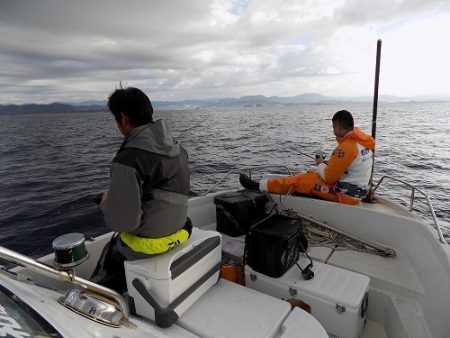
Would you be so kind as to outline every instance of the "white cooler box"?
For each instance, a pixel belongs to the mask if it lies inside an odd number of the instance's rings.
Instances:
[[[257,272],[247,265],[245,267],[246,286],[270,295],[283,299],[298,298],[311,306],[311,314],[320,322],[331,337],[346,338],[355,338],[359,336],[363,327],[368,304],[368,291],[370,280],[367,276],[318,262],[313,263],[314,278],[307,280],[303,280],[300,269],[295,265],[291,268],[280,278],[273,278]],[[302,267],[307,265],[307,260],[302,258],[299,263]]]
[[[205,231],[194,228],[190,239],[182,245],[164,254],[150,258],[125,262],[125,269],[128,292],[130,299],[130,310],[138,315],[155,321],[159,327],[170,327],[178,318],[184,312],[218,280],[221,266],[221,237],[219,233],[214,231]]]
[[[292,312],[290,304],[274,297],[256,291],[220,278],[218,283],[208,291],[187,311],[181,316],[176,324],[199,337],[210,338],[291,338],[328,338],[326,331],[315,318],[299,308],[295,308]]]

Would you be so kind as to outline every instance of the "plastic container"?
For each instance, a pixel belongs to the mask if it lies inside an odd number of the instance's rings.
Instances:
[[[298,267],[294,266],[290,269],[280,278],[272,278],[253,270],[249,266],[245,266],[246,287],[283,299],[299,299],[311,306],[311,314],[320,322],[331,337],[350,338],[355,338],[359,337],[365,321],[368,305],[368,292],[370,281],[368,276],[319,262],[314,261],[312,269],[315,275],[311,280],[304,280]],[[299,264],[304,267],[309,260],[301,256]]]
[[[245,280],[244,269],[243,265],[231,263],[226,263],[228,264],[223,264],[221,268],[221,277],[224,279],[228,280],[237,284],[244,285],[245,287]]]
[[[136,314],[154,320],[161,327],[169,327],[183,313],[218,280],[221,266],[221,235],[214,231],[206,231],[194,228],[192,234],[188,241],[172,250],[161,255],[141,260],[131,261],[125,261],[125,269],[128,292],[133,301]]]
[[[298,258],[302,247],[307,250],[307,243],[306,238],[302,236],[301,227],[299,220],[279,215],[274,215],[269,218],[254,226],[251,232],[246,236],[247,254],[247,264],[254,269],[254,270],[272,277],[280,277],[291,267]],[[299,244],[302,240],[302,246]]]
[[[248,190],[244,190],[216,196],[214,200],[216,207],[216,215],[217,231],[233,237],[239,236],[245,234],[249,231],[251,226],[266,217],[265,204],[270,199],[262,193]]]

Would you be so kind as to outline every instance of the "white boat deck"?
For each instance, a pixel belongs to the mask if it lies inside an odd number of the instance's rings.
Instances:
[[[277,197],[284,208],[293,210],[297,213],[357,238],[394,249],[398,256],[387,258],[368,253],[346,249],[317,246],[310,246],[308,252],[313,261],[324,263],[315,265],[318,278],[321,266],[328,265],[328,271],[338,268],[362,274],[370,278],[369,293],[369,303],[365,324],[359,338],[400,338],[443,337],[448,335],[448,307],[450,286],[448,282],[450,274],[450,250],[448,246],[440,242],[435,230],[402,207],[384,201],[354,207],[310,199],[287,196]],[[209,297],[215,305],[223,298],[228,301],[227,295],[221,294],[223,288],[217,287],[192,307],[192,312],[185,313],[169,335],[174,337],[209,336],[215,327],[208,331],[207,324],[211,321],[203,314],[210,314],[210,304],[206,304]],[[215,206],[212,195],[202,198],[195,198],[190,201],[189,216],[196,227],[205,230],[216,230]],[[240,257],[243,253],[244,238],[231,238],[225,235],[222,238],[223,249],[227,251],[226,243],[230,243],[234,251],[231,256]],[[91,255],[97,256],[112,234],[106,234],[89,242]],[[97,260],[89,260],[77,269],[77,275],[89,278]],[[297,333],[287,334],[289,330],[298,330],[295,325],[279,328],[277,337],[296,337]],[[28,274],[37,284],[45,281],[45,277],[40,277],[31,270]],[[291,312],[288,319],[295,322],[299,320],[296,315],[304,313],[299,308]],[[54,281],[51,289],[65,289],[66,283]],[[221,314],[237,313],[224,303]],[[192,318],[197,311],[200,321],[194,330]],[[49,255],[41,260],[51,266],[54,259]],[[36,307],[41,306],[39,302],[43,297],[30,297],[30,302],[36,300]],[[151,327],[159,332],[153,336],[165,336],[167,332]],[[302,254],[299,262],[302,267],[308,262]],[[131,337],[139,335],[133,331],[133,334],[127,333],[122,336]],[[353,288],[349,290],[349,297],[356,293]],[[240,331],[229,330],[227,323],[223,328],[235,333]],[[321,276],[332,283],[333,278],[324,277],[323,273]],[[150,325],[143,319],[142,326]],[[288,299],[268,293],[277,298]],[[238,318],[245,321],[244,314]],[[283,325],[287,325],[288,320],[284,320]],[[280,305],[288,306],[279,300]],[[27,295],[25,287],[22,292]],[[308,316],[300,315],[300,319]],[[246,326],[242,324],[235,328]],[[334,303],[330,303],[333,310]],[[240,306],[239,302],[233,305]]]
[[[424,296],[424,290],[413,268],[403,253],[397,251],[397,256],[387,258],[351,250],[334,250],[323,247],[315,247],[310,249],[310,254],[313,259],[322,262],[366,275],[370,277],[369,306],[367,322],[362,332],[361,338],[388,337],[385,331],[385,327],[388,317],[396,317],[404,322],[404,329],[410,333],[409,337],[427,337],[421,324],[422,319],[419,305]]]
[[[384,326],[379,323],[376,322],[369,319],[368,318],[360,336],[360,338],[388,338],[388,336],[386,333]]]
[[[360,273],[370,277],[369,306],[367,321],[362,333],[361,338],[379,338],[388,337],[385,330],[388,321],[393,317],[405,322],[405,329],[412,332],[408,337],[425,337],[426,335],[420,324],[422,320],[419,305],[425,296],[425,291],[411,264],[406,256],[397,250],[397,257],[383,257],[367,253],[352,250],[332,249],[328,247],[318,246],[309,248],[308,252],[313,260],[348,270]],[[303,257],[300,261],[301,265],[306,265],[307,261]],[[211,223],[206,228],[215,229],[215,223]],[[236,244],[243,241],[236,239]]]
[[[407,333],[407,337],[423,337],[427,336],[426,330],[422,324],[423,318],[419,305],[425,296],[425,291],[412,265],[404,254],[395,247],[397,257],[383,257],[368,253],[351,250],[335,249],[321,246],[309,247],[308,253],[313,260],[363,274],[370,277],[369,306],[367,321],[361,335],[362,338],[389,337],[386,331],[386,326],[393,319],[403,322],[403,328]],[[387,207],[379,204],[368,204],[364,206],[373,210],[383,210]],[[212,222],[204,228],[215,229],[216,224]],[[405,332],[398,332],[399,337],[403,336]],[[390,211],[394,214],[399,214],[392,211]]]
[[[409,212],[408,208],[380,198],[377,203],[363,203],[359,206],[354,207],[313,199],[299,197],[274,195],[272,199],[284,209],[290,209],[304,216],[312,218],[345,233],[395,250],[397,256],[393,258],[386,258],[362,252],[349,250],[336,250],[326,247],[311,247],[308,252],[314,260],[366,275],[370,278],[369,305],[366,324],[361,335],[362,338],[385,337],[425,337],[442,336],[444,332],[448,332],[448,326],[444,325],[446,316],[441,310],[448,307],[448,297],[438,290],[449,290],[450,286],[447,282],[449,274],[450,251],[448,246],[440,242],[437,231],[419,216]],[[215,230],[215,208],[212,202],[214,195],[209,195],[203,199],[190,201],[190,206],[200,211],[191,213],[194,224],[203,228]]]
[[[362,252],[358,252],[350,250],[345,250],[341,251],[335,251],[326,263],[369,276],[371,280],[371,287],[382,292],[391,293],[411,299],[417,300],[421,300],[424,294],[424,290],[411,265],[407,259],[402,253],[397,251],[397,257],[382,257]]]
[[[334,250],[330,248],[318,246],[319,247],[311,247],[309,251],[310,256],[315,260],[369,276],[371,280],[371,288],[384,292],[391,293],[399,295],[416,300],[421,300],[424,294],[423,288],[413,268],[405,255],[398,251],[396,257],[383,257],[362,252],[338,249]]]

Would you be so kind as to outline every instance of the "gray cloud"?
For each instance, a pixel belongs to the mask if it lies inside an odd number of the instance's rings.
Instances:
[[[354,25],[365,24],[376,21],[380,22],[389,22],[393,20],[403,20],[409,16],[423,12],[432,11],[445,6],[444,1],[440,0],[430,0],[426,1],[418,0],[380,0],[376,1],[364,0],[348,0],[341,6],[337,8],[334,14],[337,23],[340,24]]]
[[[294,95],[318,85],[321,78],[353,73],[351,67],[342,63],[341,46],[337,44],[336,33],[347,26],[363,28],[376,22],[386,26],[417,14],[448,8],[439,1],[362,1],[350,0],[338,2],[330,0],[304,1],[237,0],[228,2],[219,0],[173,1],[162,0],[146,1],[75,1],[43,0],[37,1],[8,0],[0,2],[0,103],[15,102],[42,102],[72,100],[79,97],[85,99],[103,99],[120,80],[131,85],[138,85],[152,93],[154,99],[177,99],[236,96],[253,94]],[[340,38],[339,43],[344,46],[347,39]]]

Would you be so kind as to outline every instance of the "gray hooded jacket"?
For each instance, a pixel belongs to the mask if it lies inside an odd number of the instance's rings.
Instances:
[[[187,199],[189,194],[190,184],[189,166],[187,153],[172,136],[166,120],[159,120],[152,123],[134,128],[125,138],[112,163],[110,177],[110,183],[107,200],[102,207],[106,224],[111,230],[121,232],[128,232],[141,237],[152,238],[164,237],[173,233],[183,227],[187,219]]]

